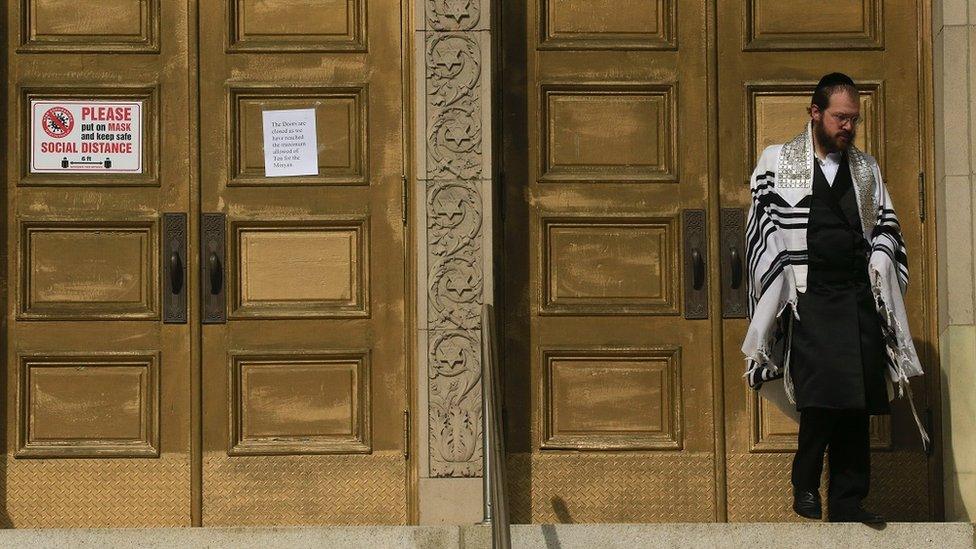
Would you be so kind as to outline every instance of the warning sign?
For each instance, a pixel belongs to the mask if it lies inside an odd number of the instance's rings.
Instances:
[[[137,101],[63,101],[31,100],[32,115],[30,173],[142,173],[142,103]]]

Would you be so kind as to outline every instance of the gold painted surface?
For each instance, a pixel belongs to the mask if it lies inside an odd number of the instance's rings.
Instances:
[[[793,457],[791,453],[768,453],[748,455],[730,454],[728,462],[729,478],[729,522],[801,522],[806,521],[792,511],[792,494],[790,482],[790,470]],[[930,520],[926,458],[918,451],[901,451],[897,452],[876,452],[872,453],[870,493],[864,503],[865,507],[882,513],[890,521],[923,521]],[[825,460],[821,486],[821,498],[827,508],[828,461]]]
[[[20,401],[18,419],[19,441],[18,456],[92,457],[105,456],[158,456],[158,358],[151,355],[119,354],[118,355],[22,356],[18,381]]]
[[[545,163],[542,176],[544,180],[561,179],[597,181],[630,180],[668,180],[674,178],[675,131],[673,88],[669,86],[622,86],[606,84],[602,85],[543,86],[544,126],[541,141]]]
[[[364,88],[295,87],[291,88],[254,86],[236,87],[231,90],[232,117],[231,172],[233,176],[228,185],[281,185],[366,184],[366,143],[367,137],[365,104],[369,101]],[[316,139],[318,151],[318,175],[265,178],[264,173],[263,125],[262,111],[282,109],[315,109]]]
[[[20,0],[23,17],[21,42],[29,50],[66,51],[123,51],[132,50],[153,51],[157,49],[156,36],[158,29],[159,0]]]
[[[569,0],[548,0],[549,27],[554,35],[581,33],[618,33],[655,34],[659,33],[662,0],[597,0],[583,4]]]
[[[644,453],[581,454],[515,453],[508,456],[510,508],[512,523],[567,523],[696,522],[710,521],[714,512],[712,493],[712,458],[710,453],[667,452],[654,454]]]
[[[87,318],[150,317],[157,316],[157,231],[155,223],[67,224],[33,222],[22,225],[22,315],[48,318],[83,317]]]
[[[32,12],[33,34],[50,36],[81,35],[93,36],[108,35],[126,36],[139,35],[141,31],[143,0],[51,0],[26,0],[25,13]]]
[[[679,449],[682,442],[681,432],[680,361],[676,349],[615,351],[609,350],[550,351],[545,354],[543,447],[570,449]]]
[[[544,221],[544,266],[545,312],[550,313],[589,312],[618,314],[623,310],[672,315],[677,310],[678,279],[674,276],[677,261],[676,224],[674,219],[566,219]]]
[[[837,33],[855,33],[864,31],[869,20],[870,10],[875,6],[872,0],[833,0],[824,2],[815,10],[805,10],[801,5],[778,2],[774,0],[755,0],[753,4],[753,13],[757,23],[756,29],[759,33],[780,34]]]
[[[407,519],[404,413],[410,380],[406,367],[406,229],[401,221],[402,176],[408,172],[404,158],[401,1],[370,1],[367,25],[365,1],[218,0],[199,3],[201,22],[220,22],[200,34],[200,210],[226,213],[228,322],[202,326],[202,522],[204,526],[273,524],[402,523]],[[319,175],[277,178],[264,176],[261,111],[315,108]]]
[[[363,354],[295,354],[279,353],[275,355],[233,355],[230,360],[233,394],[230,412],[232,437],[229,452],[234,454],[274,453],[285,454],[361,452],[369,451],[369,376],[367,357]]]
[[[159,217],[165,212],[190,213],[193,152],[190,143],[190,81],[188,5],[154,0],[17,0],[4,3],[4,18],[13,24],[5,52],[4,143],[10,144],[5,160],[5,221],[0,256],[7,258],[2,342],[5,364],[3,396],[6,452],[0,473],[0,525],[19,527],[68,527],[189,526],[191,522],[191,374],[194,370],[190,324],[162,324],[159,312],[161,298]],[[29,174],[30,99],[132,100],[143,102],[143,174]],[[195,265],[187,265],[188,282],[193,296]],[[125,55],[118,52],[141,52],[149,55]]]
[[[406,464],[400,452],[382,452],[364,456],[262,456],[230,457],[211,452],[204,456],[204,523],[210,526],[248,526],[273,525],[288,526],[330,524],[404,524],[406,520],[406,487],[404,481]]]
[[[5,504],[0,513],[0,526],[22,528],[165,527],[190,526],[189,514],[190,498],[190,464],[188,455],[164,454],[157,459],[16,459],[8,454],[3,464],[3,473],[0,477],[0,493],[4,494]]]
[[[882,48],[882,2],[878,0],[831,0],[819,2],[813,11],[801,3],[772,0],[748,0],[747,5],[749,36],[748,49],[788,50],[801,49],[813,49]]]
[[[586,2],[571,0],[535,0],[541,3],[543,29],[541,35],[543,47],[566,49],[599,49],[615,47],[657,49],[673,47],[674,37],[674,0],[597,0]]]
[[[275,225],[249,226],[244,223],[235,223],[234,228],[236,270],[239,274],[235,314],[268,315],[276,316],[357,313],[365,313],[367,270],[365,256],[364,227],[355,222],[320,226],[291,226],[283,220]]]
[[[677,246],[682,241],[681,210],[708,206],[707,117],[705,3],[689,2],[621,2],[606,10],[642,10],[644,14],[624,21],[620,11],[582,30],[583,18],[610,4],[576,0],[545,1],[502,4],[509,43],[505,67],[514,74],[502,91],[507,123],[502,126],[505,171],[504,260],[501,346],[504,351],[508,450],[514,454],[510,471],[513,518],[521,522],[626,522],[715,520],[712,329],[708,321],[684,319],[679,294],[691,281],[681,280],[684,263]],[[650,9],[656,9],[658,38],[635,36],[633,25],[649,26]],[[554,24],[583,31],[557,38],[550,37]],[[667,349],[675,356],[666,369],[664,356],[649,349]]]
[[[231,49],[241,51],[322,51],[365,50],[365,39],[366,21],[364,0],[306,0],[302,2],[287,0],[228,0],[230,4]]]
[[[790,473],[793,457],[792,453],[770,453],[746,455],[730,453],[727,459],[728,481],[728,521],[733,522],[802,522],[806,520],[794,513],[792,509],[792,490],[790,482]],[[822,479],[821,488],[821,499],[826,501],[825,486]]]

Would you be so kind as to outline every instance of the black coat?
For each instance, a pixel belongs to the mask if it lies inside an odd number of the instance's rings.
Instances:
[[[798,295],[797,306],[798,320],[794,320],[790,358],[790,374],[794,383],[796,408],[815,407],[841,409],[865,409],[871,414],[890,414],[884,375],[886,359],[879,318],[874,305],[867,270],[869,244],[863,237],[855,194],[846,154],[831,187],[816,161],[807,232],[808,256],[807,290]]]

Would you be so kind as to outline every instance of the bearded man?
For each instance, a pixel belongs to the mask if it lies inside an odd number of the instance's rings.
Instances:
[[[929,441],[915,410],[908,378],[923,373],[908,328],[903,298],[908,281],[907,256],[898,221],[875,159],[852,144],[860,118],[858,91],[852,79],[837,72],[822,77],[812,96],[806,129],[786,144],[765,148],[751,179],[752,202],[746,228],[750,324],[743,346],[749,386],[799,420],[798,446],[791,471],[795,512],[802,517],[820,519],[822,515],[819,487],[825,449],[829,462],[828,508],[830,521],[880,523],[884,518],[863,508],[862,501],[868,495],[870,472],[869,415],[890,414],[889,401],[906,390],[924,445]]]

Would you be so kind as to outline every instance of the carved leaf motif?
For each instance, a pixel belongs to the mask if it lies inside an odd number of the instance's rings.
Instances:
[[[427,0],[427,20],[429,27],[439,31],[468,30],[475,28],[480,20],[481,9],[480,0]]]
[[[431,474],[436,477],[467,476],[480,474],[481,449],[481,375],[480,344],[473,334],[462,332],[445,332],[439,334],[431,340],[429,352],[432,362],[429,372],[429,407]]]

